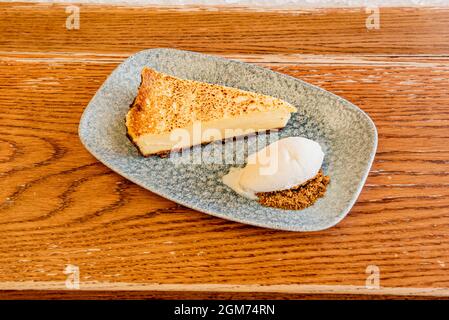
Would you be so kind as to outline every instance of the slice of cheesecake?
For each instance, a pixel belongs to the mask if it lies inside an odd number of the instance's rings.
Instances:
[[[126,117],[127,135],[138,148],[142,155],[147,156],[154,154],[165,155],[173,150],[178,150],[196,145],[273,129],[283,128],[289,120],[291,113],[297,111],[295,107],[285,101],[269,96],[227,87],[190,80],[184,80],[158,72],[146,66],[142,72],[142,78],[138,93]]]

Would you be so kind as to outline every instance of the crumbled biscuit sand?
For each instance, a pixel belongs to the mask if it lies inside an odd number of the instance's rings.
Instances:
[[[325,176],[321,169],[316,176],[303,184],[287,190],[269,192],[257,193],[260,203],[265,206],[278,208],[292,210],[298,210],[306,208],[314,204],[320,197],[324,196],[328,183],[329,185],[330,180],[329,176]]]

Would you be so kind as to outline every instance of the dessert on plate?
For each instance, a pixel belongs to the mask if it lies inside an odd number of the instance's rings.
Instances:
[[[317,199],[323,196],[330,179],[324,175],[321,168],[323,163],[324,155],[320,145],[315,141],[301,137],[289,137],[277,141],[271,144],[248,157],[246,166],[242,168],[231,168],[229,173],[222,178],[222,182],[239,194],[249,199],[254,200],[265,206],[295,210],[303,209],[315,203]]]
[[[298,111],[295,107],[281,99],[229,87],[177,78],[146,67],[142,69],[141,82],[137,95],[126,116],[127,134],[143,156],[157,155],[164,156],[171,152],[197,145],[274,129],[284,128],[292,113]],[[223,183],[242,196],[254,200],[265,206],[296,210],[305,208],[313,204],[316,200],[324,195],[329,179],[321,170],[324,154],[319,143],[302,137],[289,137],[277,141],[249,156],[245,168],[231,168],[230,172],[222,178]]]
[[[180,79],[146,67],[142,70],[141,83],[137,95],[126,117],[127,134],[131,140],[137,147],[142,155],[146,156],[155,155],[165,155],[174,150],[178,150],[196,145],[273,129],[283,128],[290,118],[291,113],[296,112],[296,108],[287,102],[277,98],[234,88],[190,80]]]

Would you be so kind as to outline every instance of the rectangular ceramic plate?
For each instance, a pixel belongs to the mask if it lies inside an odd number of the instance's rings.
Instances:
[[[357,107],[345,100],[324,90],[289,76],[281,74],[253,65],[198,53],[169,49],[153,49],[139,52],[127,59],[115,69],[89,103],[81,119],[79,133],[82,143],[97,159],[116,172],[146,189],[190,208],[222,218],[268,228],[297,231],[313,231],[325,229],[335,225],[345,217],[356,200],[363,186],[375,155],[377,144],[377,134],[375,126],[369,117]],[[278,133],[269,135],[261,134],[236,142],[228,141],[223,145],[227,151],[222,154],[214,151],[214,144],[196,147],[191,152],[196,155],[201,154],[209,163],[190,164],[185,155],[173,158],[142,157],[127,138],[124,119],[131,103],[137,94],[141,70],[145,65],[157,70],[177,77],[233,87],[273,96],[287,101],[298,108],[298,112],[292,116],[286,127]],[[241,197],[221,183],[221,179],[229,170],[231,160],[242,156],[243,152],[250,153],[277,139],[291,136],[302,136],[319,142],[325,153],[324,172],[332,178],[325,196],[309,208],[299,211],[275,209],[261,206],[256,202]]]

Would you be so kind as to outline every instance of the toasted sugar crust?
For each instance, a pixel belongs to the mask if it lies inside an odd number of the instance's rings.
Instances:
[[[273,97],[245,91],[233,88],[216,85],[190,80],[184,80],[158,72],[146,66],[142,72],[142,81],[137,95],[126,118],[126,123],[129,135],[134,138],[147,133],[154,134],[168,133],[177,128],[184,128],[196,121],[209,121],[217,119],[226,118],[257,112],[281,110],[287,112],[297,112],[296,108],[284,101]]]

